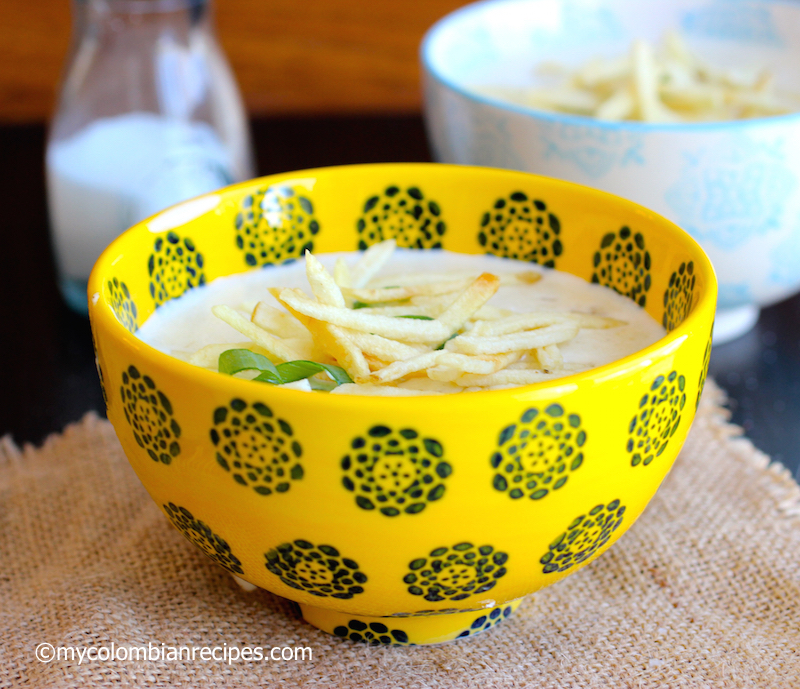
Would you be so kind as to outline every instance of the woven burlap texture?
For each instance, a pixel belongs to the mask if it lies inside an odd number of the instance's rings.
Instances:
[[[800,489],[785,469],[772,464],[726,421],[719,390],[710,384],[682,454],[643,516],[606,555],[563,581],[526,599],[514,617],[490,631],[467,640],[435,647],[370,647],[326,635],[301,621],[290,604],[263,591],[246,592],[172,528],[143,489],[126,461],[110,424],[91,415],[38,448],[18,449],[6,438],[0,446],[0,687],[225,687],[230,686],[295,687],[800,687]],[[107,661],[36,661],[36,645],[102,647],[111,643],[128,645],[257,646],[299,646],[311,648],[313,658],[302,661]]]

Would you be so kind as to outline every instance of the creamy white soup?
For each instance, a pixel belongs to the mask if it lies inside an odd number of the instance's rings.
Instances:
[[[316,356],[346,370],[355,382],[342,384],[332,390],[339,394],[437,394],[502,388],[561,377],[613,362],[645,348],[665,335],[663,327],[631,300],[606,287],[590,283],[574,275],[528,263],[486,255],[468,255],[439,250],[418,251],[397,249],[387,258],[378,275],[362,286],[348,286],[348,270],[355,274],[362,252],[321,254],[312,259],[325,284],[340,296],[319,296],[320,280],[310,289],[305,260],[219,278],[160,307],[136,333],[142,341],[167,354],[217,370],[216,359],[223,350],[246,347],[280,365],[281,357],[243,336],[255,321],[275,341],[297,349],[304,361]],[[377,302],[381,293],[395,298],[403,285],[424,285],[428,274],[435,285],[463,280],[464,289],[419,295]],[[365,365],[342,355],[322,342],[330,333],[355,345],[355,358],[363,354]],[[286,313],[286,306],[307,311],[283,333],[275,309]],[[253,314],[260,301],[275,325],[273,331]],[[477,280],[482,275],[496,276],[491,298],[486,299],[486,281]],[[306,295],[288,289],[282,293],[283,306],[268,288],[300,288]],[[312,390],[306,379],[290,384],[291,388]],[[315,323],[326,332],[304,330],[300,323]],[[547,333],[567,329],[567,335],[547,339]],[[410,332],[394,334],[394,321]],[[227,323],[216,308],[227,306]],[[348,320],[371,316],[366,325]],[[258,371],[236,374],[252,378]],[[314,378],[330,380],[324,371]],[[439,320],[452,330],[439,329]]]

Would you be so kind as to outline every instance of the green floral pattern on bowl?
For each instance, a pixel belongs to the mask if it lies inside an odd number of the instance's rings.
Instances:
[[[181,238],[177,233],[170,231],[166,235],[157,237],[153,246],[153,251],[148,260],[147,267],[150,280],[149,288],[156,307],[182,295],[188,290],[206,283],[204,271],[204,256],[197,250],[193,241],[188,237]]]
[[[371,646],[406,646],[411,645],[405,631],[398,629],[390,629],[387,625],[377,622],[368,623],[355,619],[351,619],[346,626],[342,625],[336,627],[333,633],[340,638],[346,638],[352,641],[365,643]]]
[[[602,238],[599,250],[595,252],[593,259],[593,271],[591,282],[604,285],[629,298],[643,308],[646,304],[646,294],[651,286],[651,259],[649,251],[646,249],[644,236],[640,233],[633,233],[629,227],[624,226],[617,232],[608,233]]]
[[[364,585],[367,581],[367,576],[359,570],[359,564],[351,559],[341,556],[337,549],[329,545],[314,546],[310,541],[299,539],[289,543],[283,543],[265,554],[266,568],[288,586],[308,593],[315,596],[347,599],[364,592]]]
[[[590,558],[608,542],[613,532],[621,525],[626,508],[621,503],[616,499],[606,504],[595,505],[587,514],[577,516],[562,533],[550,544],[547,552],[539,560],[543,566],[542,573],[547,574],[558,572],[564,572],[584,562]]]
[[[472,623],[469,628],[458,634],[457,638],[462,638],[474,635],[498,625],[506,619],[512,614],[512,610],[511,606],[499,606],[477,617]]]
[[[242,563],[233,553],[227,542],[212,531],[210,527],[200,520],[195,518],[191,512],[185,508],[171,502],[162,506],[163,507],[172,524],[192,543],[200,548],[206,555],[229,571],[236,574],[243,574]]]
[[[695,282],[694,267],[693,261],[680,263],[679,268],[672,273],[668,286],[664,294],[664,314],[662,320],[663,327],[669,332],[679,326],[689,314],[692,307]]]
[[[242,200],[234,222],[236,247],[242,250],[245,263],[249,266],[275,265],[301,258],[306,250],[314,251],[314,239],[321,230],[312,199],[298,188],[285,185],[276,185],[247,194]]]
[[[341,459],[341,467],[344,473],[342,484],[345,489],[354,493],[356,504],[364,510],[377,510],[385,516],[393,517],[402,514],[417,514],[423,511],[429,503],[440,500],[445,495],[445,482],[452,472],[452,466],[444,459],[444,449],[441,443],[435,439],[422,437],[416,430],[408,428],[396,430],[384,425],[374,425],[362,436],[356,437],[351,443],[351,451]]]
[[[237,484],[252,487],[258,494],[266,496],[276,493],[286,493],[294,482],[303,478],[304,470],[300,460],[303,448],[295,438],[291,425],[286,421],[276,417],[268,406],[260,402],[248,403],[241,399],[235,398],[226,406],[217,407],[213,415],[214,425],[210,431],[210,438],[216,449],[217,463],[232,475]]]
[[[357,220],[356,227],[358,235],[358,249],[362,250],[372,245],[394,237],[399,247],[426,249],[442,248],[442,241],[447,229],[440,206],[435,200],[427,198],[422,190],[416,186],[402,187],[390,184],[382,193],[369,197],[364,204],[361,217]]]
[[[503,429],[499,434],[498,449],[491,457],[490,463],[495,472],[492,484],[496,491],[507,492],[512,499],[527,497],[532,500],[539,500],[565,485],[571,473],[580,468],[584,461],[583,449],[588,435],[581,427],[581,417],[576,414],[567,414],[561,405],[554,403],[542,410],[531,408],[525,411],[518,422]]]
[[[136,442],[154,461],[169,465],[181,452],[179,440],[181,433],[180,425],[173,416],[173,408],[167,396],[158,388],[151,377],[141,374],[135,366],[131,365],[122,374],[122,382],[120,394],[126,420],[131,427]]]
[[[497,256],[537,263],[552,268],[556,266],[556,259],[564,252],[561,237],[561,223],[557,216],[548,211],[545,201],[530,198],[525,192],[515,191],[505,197],[496,200],[492,208],[484,213],[481,218],[478,242],[489,253]]]
[[[138,311],[125,282],[119,281],[116,277],[107,281],[107,285],[109,293],[109,300],[111,307],[120,323],[131,333],[138,331]]]
[[[631,454],[631,466],[647,466],[664,452],[670,439],[676,432],[681,420],[681,414],[686,401],[684,376],[672,371],[666,376],[660,375],[655,378],[648,391],[640,399],[638,411],[629,424],[629,438],[626,446],[627,452]]]
[[[408,592],[432,602],[448,600],[456,601],[465,599],[471,596],[484,593],[494,587],[498,579],[504,576],[507,572],[508,555],[490,545],[475,546],[468,542],[460,542],[451,547],[441,547],[433,549],[426,557],[416,559],[409,563],[409,571],[402,580],[408,585]]]

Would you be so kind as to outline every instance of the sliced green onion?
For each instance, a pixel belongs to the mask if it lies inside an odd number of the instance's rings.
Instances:
[[[438,351],[443,350],[447,342],[455,338],[460,333],[455,333],[452,335],[443,342],[437,347],[436,346],[436,351]]]
[[[284,381],[280,378],[279,374],[264,370],[258,376],[252,379],[253,380],[259,382],[263,382],[275,385],[283,384]]]
[[[269,372],[276,376],[278,375],[275,365],[266,357],[262,355],[246,349],[231,349],[223,352],[219,358],[219,371],[226,374],[231,375],[247,370],[256,370],[264,372]]]
[[[283,383],[287,383],[308,378],[318,373],[324,372],[328,373],[335,382],[339,384],[353,383],[353,381],[344,369],[335,365],[325,364],[310,361],[298,360],[279,364],[276,368]]]
[[[434,320],[434,318],[424,315],[401,315],[396,317],[400,318],[413,319],[430,321]]]
[[[399,300],[380,302],[372,302],[370,303],[357,300],[353,302],[352,309],[355,310],[365,308],[376,308],[401,305],[407,305],[410,300],[408,299]]]
[[[312,390],[316,391],[320,391],[329,392],[339,386],[336,382],[324,380],[317,378],[312,377],[308,379],[308,380]]]
[[[318,373],[325,372],[333,379],[332,381],[318,380],[309,381],[313,389],[329,391],[339,385],[354,382],[343,368],[333,365],[301,360],[282,363],[275,366],[267,357],[245,349],[231,349],[222,353],[219,358],[219,371],[231,375],[247,370],[255,370],[260,371],[259,375],[252,380],[276,385],[280,385],[310,378]]]

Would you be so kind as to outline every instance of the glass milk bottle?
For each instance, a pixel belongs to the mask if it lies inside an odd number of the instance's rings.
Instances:
[[[71,50],[47,144],[46,167],[51,231],[63,297],[73,309],[86,313],[86,283],[93,264],[105,246],[129,226],[169,205],[254,175],[246,117],[234,78],[213,32],[210,0],[72,0],[74,21]]]

